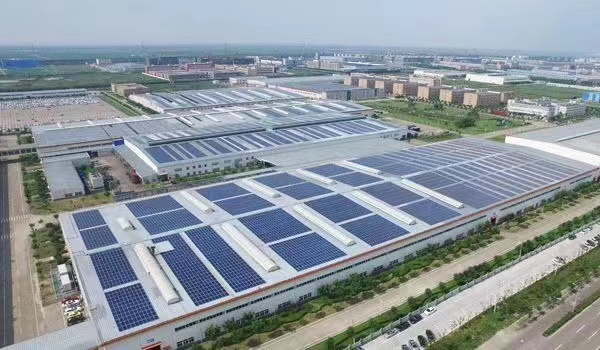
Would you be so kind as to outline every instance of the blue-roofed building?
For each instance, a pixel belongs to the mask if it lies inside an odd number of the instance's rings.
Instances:
[[[582,97],[582,101],[585,102],[600,103],[600,92],[585,92]]]

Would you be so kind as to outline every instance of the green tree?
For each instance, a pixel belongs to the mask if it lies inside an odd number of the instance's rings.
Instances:
[[[327,350],[334,350],[335,348],[335,342],[333,338],[331,337],[329,337],[325,343],[324,349]]]
[[[462,118],[457,119],[454,123],[456,128],[460,129],[464,129],[470,127],[474,127],[476,124],[476,118],[471,116],[467,116]]]

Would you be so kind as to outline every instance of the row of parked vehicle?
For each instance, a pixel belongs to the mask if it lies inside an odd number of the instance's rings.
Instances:
[[[409,316],[409,320],[402,323],[386,332],[385,338],[390,338],[399,333],[409,328],[413,324],[415,324],[422,320],[424,316],[428,316],[436,312],[438,310],[434,307],[430,307],[425,310],[422,315],[420,314],[414,314]],[[417,339],[418,343],[414,339],[410,339],[408,344],[402,344],[402,350],[416,350],[426,346],[436,340],[436,337],[434,333],[430,328],[425,331],[425,335],[418,335]]]
[[[67,325],[70,326],[81,322],[85,320],[85,316],[82,297],[78,296],[70,296],[63,298],[62,305],[63,313],[67,321]]]

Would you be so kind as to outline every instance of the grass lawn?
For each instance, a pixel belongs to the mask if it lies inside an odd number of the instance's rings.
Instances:
[[[36,260],[36,267],[40,288],[40,292],[44,306],[56,301],[56,297],[52,278],[51,271],[59,264],[65,263],[68,259],[63,256],[65,252],[65,243],[60,226],[55,223],[44,223],[41,219],[32,230],[31,237],[31,243],[33,252],[33,256]]]
[[[504,143],[505,141],[506,135],[498,135],[493,137],[487,138],[490,140],[499,142]]]
[[[443,110],[436,110],[430,103],[417,102],[414,111],[410,109],[406,100],[385,100],[369,102],[364,102],[363,105],[382,111],[387,112],[386,116],[392,117],[410,122],[433,126],[442,129],[454,131],[467,134],[478,134],[527,125],[527,123],[519,120],[505,119],[491,114],[479,113],[479,117],[474,126],[465,128],[457,128],[455,124],[456,121],[467,116],[470,110],[466,109],[449,106],[445,106]]]
[[[537,99],[543,97],[547,97],[555,99],[564,100],[574,97],[580,98],[584,91],[580,89],[566,88],[551,86],[541,83],[520,84],[508,85],[496,85],[466,81],[463,79],[444,79],[443,84],[459,87],[476,88],[487,88],[494,91],[514,91],[518,97],[523,98]]]

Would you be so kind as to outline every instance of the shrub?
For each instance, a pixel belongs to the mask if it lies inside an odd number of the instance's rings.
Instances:
[[[250,347],[254,347],[258,346],[262,344],[262,341],[258,338],[251,338],[245,343]]]

